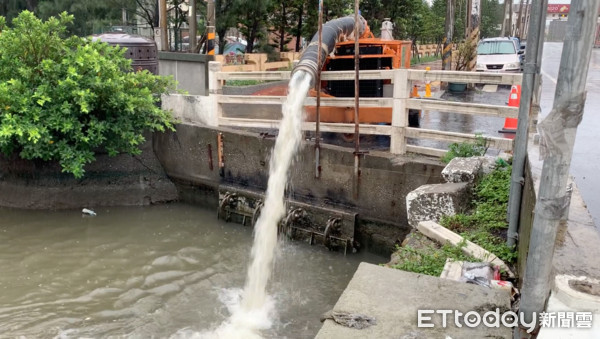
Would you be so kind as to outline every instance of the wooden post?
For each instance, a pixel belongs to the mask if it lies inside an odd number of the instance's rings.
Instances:
[[[393,154],[406,154],[406,137],[405,139],[408,116],[407,103],[410,93],[410,88],[408,78],[408,74],[409,70],[405,69],[398,69],[394,71],[393,86],[393,97],[392,120],[392,126],[390,140],[390,152]]]
[[[169,40],[167,26],[167,9],[166,0],[159,0],[160,3],[159,6],[160,32],[160,37],[161,49],[163,51],[169,51]]]

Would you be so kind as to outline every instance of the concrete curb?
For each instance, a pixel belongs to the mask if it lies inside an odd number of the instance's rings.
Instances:
[[[449,243],[455,246],[457,246],[464,241],[466,245],[461,248],[465,254],[473,256],[486,262],[489,262],[500,267],[502,269],[508,274],[510,278],[515,278],[514,274],[506,264],[494,254],[471,242],[465,239],[459,235],[432,221],[424,221],[418,223],[417,229],[426,236],[442,244]]]

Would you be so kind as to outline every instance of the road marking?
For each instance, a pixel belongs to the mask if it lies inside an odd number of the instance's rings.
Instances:
[[[545,76],[556,85],[557,83],[557,79],[553,77],[543,70],[542,69],[541,74]]]

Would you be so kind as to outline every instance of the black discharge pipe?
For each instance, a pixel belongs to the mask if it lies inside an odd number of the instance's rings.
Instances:
[[[314,35],[310,43],[303,53],[298,64],[294,69],[292,74],[299,70],[303,70],[311,75],[311,85],[314,85],[315,80],[322,67],[327,55],[331,53],[342,36],[348,36],[353,33],[355,21],[354,16],[348,16],[332,20],[324,24],[322,30],[322,45],[320,63],[318,65],[318,47],[319,33]],[[360,23],[359,26],[359,37],[364,33],[366,25],[365,19],[359,16]]]

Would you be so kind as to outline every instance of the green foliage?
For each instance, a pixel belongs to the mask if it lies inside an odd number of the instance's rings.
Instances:
[[[488,147],[488,143],[486,138],[484,138],[482,134],[476,134],[476,139],[474,143],[467,142],[457,143],[453,143],[449,145],[449,150],[440,160],[445,163],[449,163],[453,158],[458,157],[464,157],[481,156],[485,154]]]
[[[462,250],[464,243],[458,246],[454,246],[449,244],[444,244],[440,249],[428,248],[419,249],[408,246],[400,247],[398,245],[396,255],[400,258],[400,263],[391,267],[406,271],[439,277],[443,270],[447,258],[457,261],[479,262],[480,260],[464,254]]]
[[[411,58],[411,65],[413,65],[431,62],[436,61],[441,59],[441,56],[438,56],[435,55],[431,56],[424,56],[419,58],[415,57]]]
[[[248,86],[257,85],[263,83],[264,83],[264,81],[256,80],[230,80],[226,82],[226,86],[236,86],[234,87],[243,86]]]
[[[511,166],[506,164],[498,163],[497,168],[491,173],[485,176],[476,186],[474,190],[473,203],[473,213],[469,214],[460,214],[443,218],[440,222],[443,226],[453,231],[458,233],[466,239],[475,243],[494,254],[507,263],[511,263],[517,260],[517,252],[506,245],[505,236],[508,226],[506,219],[509,192],[510,188]]]
[[[20,158],[59,162],[63,170],[79,178],[84,175],[84,165],[93,161],[97,150],[104,149],[111,155],[121,153],[140,154],[139,145],[144,142],[143,131],[172,129],[171,115],[157,106],[161,94],[174,89],[174,82],[169,79],[153,75],[146,71],[131,72],[131,61],[125,58],[123,49],[73,36],[66,38],[67,25],[73,22],[73,16],[63,13],[44,22],[38,19],[31,12],[25,11],[13,20],[13,27],[4,29],[0,35],[0,150],[5,154],[19,153]]]

